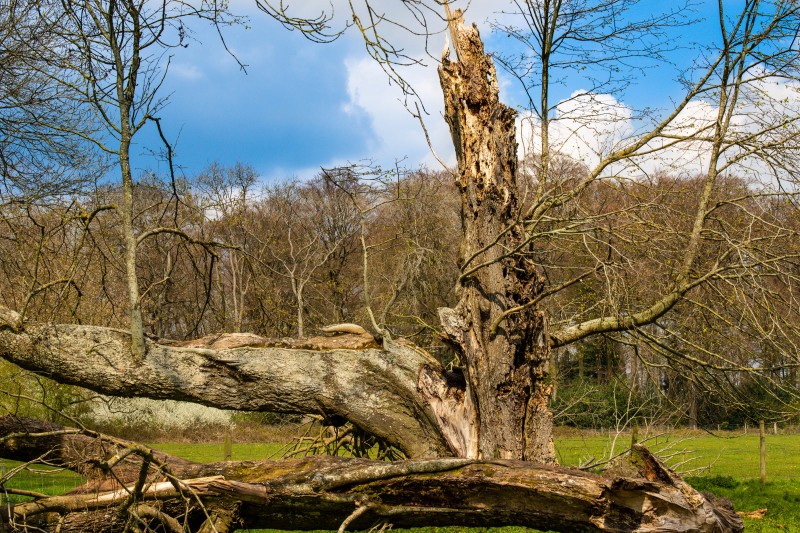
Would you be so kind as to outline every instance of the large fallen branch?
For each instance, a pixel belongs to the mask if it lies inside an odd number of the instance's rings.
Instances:
[[[245,528],[334,529],[350,518],[349,527],[359,529],[383,523],[401,526],[488,526],[515,525],[554,530],[741,532],[742,522],[730,508],[695,491],[639,445],[630,458],[603,475],[512,460],[483,461],[449,458],[384,463],[366,460],[324,456],[274,461],[223,462],[203,464],[177,459],[170,467],[172,478],[156,479],[142,487],[138,500],[127,508],[149,520],[164,520],[170,516],[193,532],[200,529],[212,516],[228,515],[229,523]],[[2,521],[14,531],[33,524],[45,530],[78,531],[121,531],[128,516],[115,510],[131,498],[135,470],[127,469],[119,478],[130,484],[124,489],[88,493],[84,490],[4,508]],[[86,474],[89,465],[107,462],[109,452],[116,454],[135,444],[104,436],[75,432],[50,424],[4,417],[0,421],[0,456],[23,460],[40,453],[40,439],[57,452],[49,460]],[[157,454],[161,462],[174,461],[169,455]],[[27,427],[30,435],[21,435],[20,427]]]
[[[370,348],[359,335],[300,341],[285,339],[272,340],[248,334],[228,335],[184,343],[147,342],[147,353],[143,361],[130,357],[130,333],[113,329],[78,325],[21,325],[8,308],[0,310],[0,357],[63,383],[73,384],[112,396],[183,400],[223,409],[309,414],[344,418],[401,450],[409,457],[436,457],[458,455],[458,441],[448,442],[439,427],[439,419],[449,413],[440,406],[454,393],[440,364],[424,352],[402,341],[385,343],[382,349]]]

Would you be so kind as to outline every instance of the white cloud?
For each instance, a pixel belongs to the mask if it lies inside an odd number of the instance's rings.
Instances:
[[[427,144],[422,127],[405,106],[405,100],[399,87],[389,83],[389,78],[375,61],[360,54],[346,58],[344,63],[347,74],[348,101],[344,109],[350,113],[362,112],[367,115],[375,137],[369,156],[384,164],[390,163],[399,157],[407,157],[406,164],[411,167],[421,163],[433,168],[441,168]],[[421,61],[423,65],[397,67],[399,73],[413,88],[428,114],[422,114],[435,153],[448,165],[455,165],[455,155],[448,127],[443,118],[443,100],[437,72],[439,55],[444,47],[446,37],[445,24],[439,13],[426,12],[432,34],[427,42],[399,25],[384,25],[381,35],[396,48]],[[484,36],[491,30],[486,19],[511,2],[462,2],[451,2],[451,7],[467,7],[466,23],[476,22]],[[387,16],[409,28],[415,28],[412,13],[398,4],[387,5]],[[408,99],[410,109],[416,113],[413,99]],[[351,38],[362,39],[355,32]]]
[[[593,169],[608,154],[634,142],[647,132],[655,124],[641,125],[636,129],[631,108],[609,95],[576,91],[566,100],[558,104],[550,125],[549,138],[551,149],[581,162]],[[752,145],[753,134],[758,133],[758,142],[783,146],[783,140],[792,134],[797,126],[781,126],[786,117],[800,114],[800,84],[762,77],[756,73],[753,81],[741,88],[742,99],[731,119],[728,134],[730,147],[722,154],[721,165],[738,158],[727,170],[741,176],[753,176],[763,181],[769,179],[770,171],[763,161],[755,157],[741,157]],[[691,177],[706,173],[710,162],[711,144],[719,108],[714,104],[701,99],[688,103],[662,134],[637,151],[640,155],[608,167],[603,174],[634,178],[647,174],[664,171],[676,176]],[[541,124],[537,118],[529,114],[519,116],[517,137],[520,157],[540,151]],[[745,141],[744,147],[738,147],[735,142],[738,137]]]
[[[610,95],[588,93],[584,91],[575,91],[569,98],[559,103],[550,122],[549,141],[551,150],[582,162],[589,167],[597,165],[606,155],[620,146],[633,132],[631,109]],[[538,119],[529,114],[521,114],[518,120],[518,138],[520,157],[540,150],[541,125]]]
[[[557,104],[554,123],[557,133],[555,140],[561,150],[576,154],[583,160],[600,159],[616,149],[632,132],[632,109],[608,94],[594,94],[583,91],[576,91],[566,100]]]
[[[741,157],[744,151],[752,148],[753,134],[757,134],[755,140],[764,145],[772,143],[779,147],[796,131],[797,125],[775,128],[789,116],[797,116],[800,111],[800,84],[787,82],[770,76],[765,72],[754,71],[752,80],[742,86],[735,114],[731,118],[727,135],[729,147],[721,155],[721,164],[740,158],[726,170],[744,177],[749,175],[763,181],[772,173],[763,161],[755,157]],[[710,164],[711,142],[719,110],[716,104],[701,100],[689,102],[665,132],[665,136],[648,143],[645,149],[659,151],[634,159],[640,169],[649,172],[660,170],[681,176],[694,176],[706,173]],[[744,146],[737,146],[737,138],[745,141]],[[676,143],[678,137],[686,138]]]
[[[708,167],[710,148],[708,143],[698,139],[702,136],[706,136],[715,122],[718,108],[705,101],[693,101],[688,104],[665,131],[665,137],[660,137],[652,141],[645,147],[644,151],[656,150],[656,152],[636,158],[632,162],[635,169],[641,172],[651,173],[659,171],[665,171],[675,175],[690,177],[706,172]],[[692,139],[676,142],[676,138],[681,136]],[[638,172],[631,170],[634,174]]]
[[[202,70],[198,66],[181,63],[172,63],[169,68],[170,75],[183,81],[188,81],[193,82],[204,78],[205,76]]]
[[[344,107],[349,113],[364,112],[368,116],[375,138],[370,144],[370,157],[383,164],[391,164],[395,158],[407,157],[406,164],[412,166],[422,163],[435,168],[438,164],[430,151],[425,139],[422,127],[405,106],[400,92],[394,85],[390,85],[388,78],[376,62],[368,58],[352,59],[345,60],[349,100]],[[441,91],[435,70],[423,67],[409,68],[403,70],[403,75],[414,88],[430,115],[423,115],[431,142],[438,155],[449,165],[455,164],[453,148],[448,128],[442,116],[443,105]],[[416,112],[412,102],[410,108]]]

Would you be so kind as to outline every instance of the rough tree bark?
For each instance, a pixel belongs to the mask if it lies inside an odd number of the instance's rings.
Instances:
[[[287,528],[364,527],[383,520],[399,525],[519,525],[567,531],[740,531],[741,522],[692,489],[641,448],[636,448],[633,463],[615,474],[602,476],[540,464],[554,461],[546,379],[549,347],[545,315],[534,305],[544,283],[528,257],[524,232],[517,220],[514,112],[499,102],[495,72],[474,27],[465,27],[457,11],[451,29],[458,62],[445,57],[440,70],[446,113],[458,154],[463,223],[459,305],[441,311],[443,329],[464,363],[464,375],[451,375],[427,353],[402,340],[384,340],[380,347],[370,335],[354,334],[298,340],[271,340],[248,334],[211,337],[189,342],[148,342],[142,358],[132,358],[131,332],[89,326],[24,324],[13,311],[0,307],[0,357],[61,382],[75,384],[109,395],[183,400],[226,409],[337,415],[402,450],[412,461],[387,464],[328,456],[288,461],[199,465],[151,453],[108,438],[100,440],[113,448],[122,446],[151,465],[171,464],[176,477],[147,479],[118,463],[115,473],[123,483],[134,482],[134,500],[126,491],[97,494],[110,475],[108,446],[92,452],[81,435],[71,432],[37,438],[32,423],[0,432],[0,457],[32,459],[47,450],[49,459],[84,473],[85,456],[106,475],[81,493],[4,508],[4,524],[40,521],[43,529],[115,531],[131,516],[161,522],[166,529],[180,530],[179,516],[193,532],[238,526]]]
[[[143,459],[168,465],[183,494],[154,468],[138,499],[128,507],[151,522],[165,521],[166,514],[176,517],[192,531],[200,530],[211,516],[226,518],[228,527],[309,529],[336,528],[347,520],[350,527],[360,529],[387,522],[406,527],[429,525],[497,526],[510,524],[565,531],[742,531],[741,519],[727,506],[699,494],[639,446],[628,460],[613,472],[601,475],[527,462],[510,460],[434,459],[389,463],[324,456],[278,461],[225,462],[201,464],[157,453],[133,443],[99,435],[92,436],[43,422],[0,417],[0,455],[26,461],[48,452],[49,462],[70,468],[90,478],[86,484],[67,494],[3,508],[0,515],[12,531],[23,530],[26,525],[54,531],[122,531],[128,515],[109,512],[109,508],[127,501],[131,495],[119,486],[131,487],[138,478]],[[116,480],[96,476],[99,467],[133,448],[142,451],[115,465]]]
[[[465,457],[522,459],[546,462],[555,462],[551,436],[552,418],[547,406],[549,386],[546,380],[549,351],[545,315],[533,305],[544,286],[543,278],[527,255],[530,249],[519,217],[517,199],[517,145],[515,135],[515,112],[499,101],[497,76],[491,58],[485,54],[477,28],[464,26],[461,11],[457,10],[450,18],[452,42],[459,61],[451,61],[446,49],[439,72],[445,103],[445,117],[450,127],[458,161],[457,183],[461,190],[463,234],[460,255],[462,274],[459,281],[460,301],[454,309],[440,309],[440,315],[444,331],[462,359],[467,383],[462,428],[466,449],[458,451]]]
[[[182,343],[161,344],[148,341],[147,354],[143,360],[134,360],[130,355],[130,332],[105,328],[73,325],[34,325],[14,330],[0,318],[0,356],[24,368],[44,374],[64,383],[79,385],[111,396],[182,400],[225,409],[339,416],[394,445],[410,457],[454,456],[454,451],[438,430],[436,418],[421,387],[421,379],[427,388],[447,389],[446,374],[437,361],[409,344],[398,342],[387,343],[383,349],[377,349],[374,340],[360,335],[272,340],[249,334],[235,334]]]

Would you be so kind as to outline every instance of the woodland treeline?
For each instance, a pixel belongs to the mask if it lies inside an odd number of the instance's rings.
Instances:
[[[245,163],[230,167],[215,163],[193,178],[173,179],[145,171],[134,184],[134,226],[140,241],[138,267],[145,331],[150,338],[184,340],[227,332],[249,332],[270,338],[318,336],[320,327],[349,321],[370,327],[365,298],[378,323],[396,336],[410,339],[457,372],[461,363],[444,342],[436,310],[454,300],[458,277],[459,193],[449,173],[422,168],[385,170],[365,165],[321,170],[312,180],[268,180]],[[740,240],[732,250],[745,262],[749,253],[775,258],[767,280],[738,275],[698,287],[665,318],[632,331],[603,333],[551,352],[551,404],[557,425],[623,429],[632,424],[673,424],[714,428],[737,427],[762,417],[793,423],[798,402],[790,391],[799,384],[796,368],[786,356],[798,338],[798,263],[779,264],[777,258],[800,255],[794,205],[783,196],[753,193],[754,184],[736,176],[723,176],[718,182],[709,234],[718,233],[721,247]],[[663,291],[685,251],[682,237],[689,234],[702,177],[680,177],[664,172],[642,179],[594,182],[576,200],[550,214],[538,227],[544,245],[535,250],[537,264],[544,265],[549,289],[540,297],[556,329],[593,316],[611,314],[621,305],[644,308]],[[115,210],[122,194],[118,186],[93,182],[65,194],[3,195],[0,235],[0,280],[3,303],[34,322],[74,323],[126,329],[128,316],[122,237]],[[25,392],[73,414],[81,414],[87,392],[38,379],[31,381]],[[551,177],[567,191],[589,171],[567,156],[552,162]],[[534,162],[520,161],[520,191],[536,188]],[[54,416],[16,398],[17,412]],[[782,328],[784,335],[770,335],[766,327]],[[15,372],[4,362],[6,375]]]

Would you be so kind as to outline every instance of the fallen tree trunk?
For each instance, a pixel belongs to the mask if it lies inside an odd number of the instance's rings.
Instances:
[[[631,457],[603,475],[515,460],[484,461],[452,458],[381,463],[369,460],[322,456],[273,461],[250,461],[201,464],[157,454],[163,464],[170,464],[170,476],[161,471],[140,487],[135,501],[130,501],[136,478],[135,469],[119,470],[119,479],[129,486],[100,492],[96,483],[71,493],[5,507],[2,513],[4,525],[14,532],[33,525],[48,531],[121,531],[133,512],[142,520],[163,522],[169,517],[195,531],[202,529],[212,516],[225,518],[231,526],[248,528],[335,529],[347,521],[349,528],[362,529],[388,522],[396,526],[490,526],[513,525],[561,531],[682,531],[715,532],[742,531],[742,522],[730,508],[695,491],[642,447],[636,446]],[[60,451],[48,459],[87,475],[90,465],[107,464],[109,451],[118,456],[125,448],[140,446],[109,437],[65,430],[55,425],[4,417],[0,422],[0,456],[28,461],[46,448]]]
[[[130,357],[130,336],[128,332],[99,327],[70,325],[32,325],[24,327],[7,318],[3,327],[2,318],[14,312],[6,309],[0,317],[0,357],[60,382],[77,385],[111,396],[182,400],[224,409],[322,415],[327,418],[338,416],[379,437],[411,457],[436,457],[458,455],[458,442],[449,442],[439,429],[438,418],[448,414],[437,408],[458,384],[451,385],[438,361],[407,343],[386,341],[382,349],[364,348],[358,335],[300,341],[288,339],[269,339],[247,334],[233,334],[183,343],[147,343],[147,354],[141,361]]]

